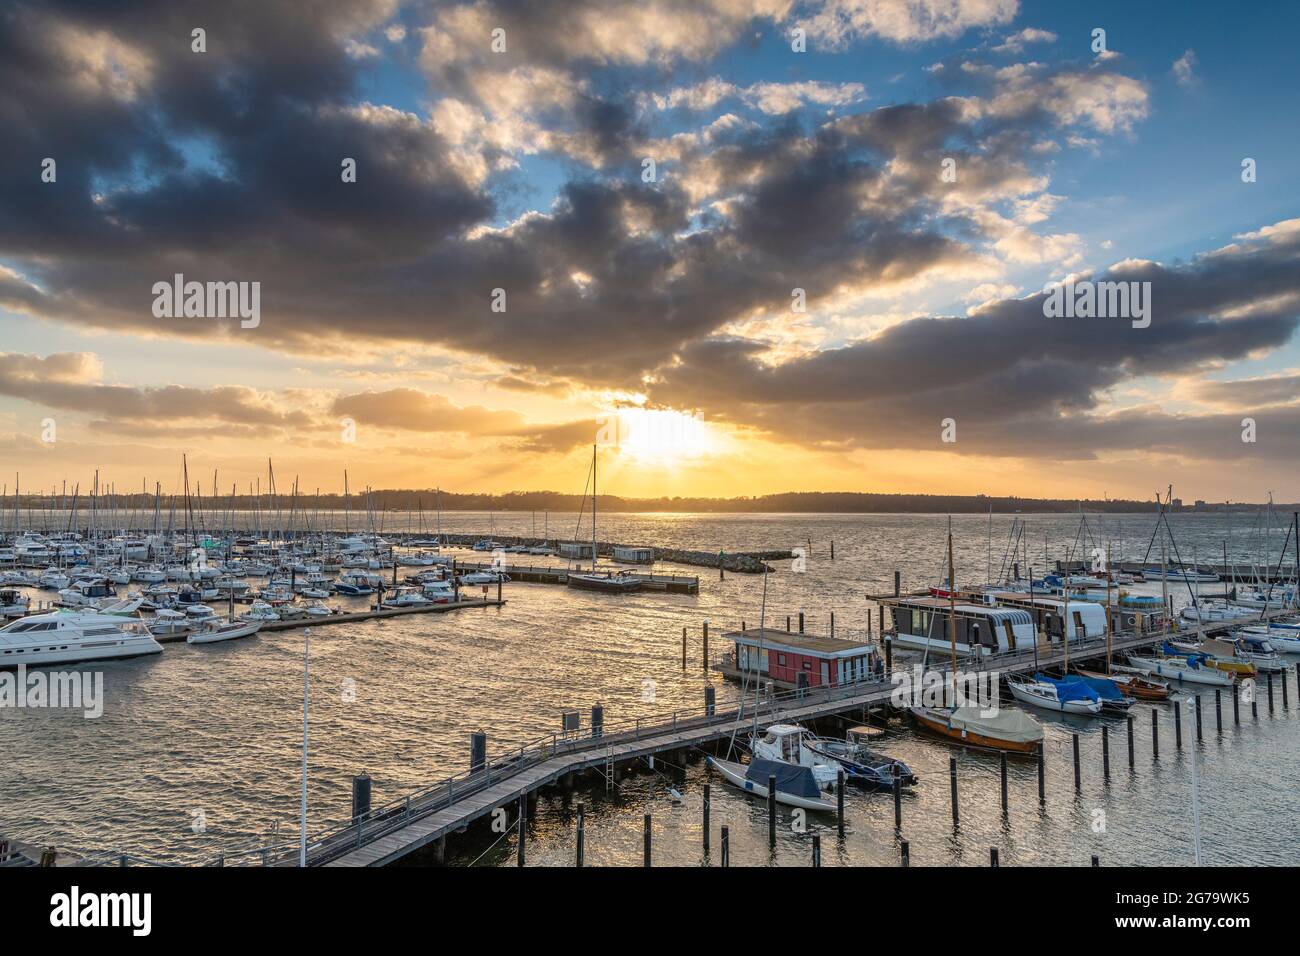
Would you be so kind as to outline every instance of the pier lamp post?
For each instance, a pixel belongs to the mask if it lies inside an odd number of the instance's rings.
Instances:
[[[305,868],[307,864],[308,751],[309,737],[309,664],[310,628],[304,628],[303,712],[303,733],[301,775],[300,828],[300,842],[299,865]]]

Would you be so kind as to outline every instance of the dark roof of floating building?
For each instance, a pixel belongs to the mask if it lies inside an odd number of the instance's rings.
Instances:
[[[756,647],[761,643],[763,647],[830,658],[849,657],[868,653],[873,649],[873,645],[860,642],[771,628],[750,628],[745,630],[724,633],[721,638],[746,646]]]

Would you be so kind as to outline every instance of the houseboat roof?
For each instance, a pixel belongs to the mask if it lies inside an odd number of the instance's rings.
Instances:
[[[1017,609],[981,604],[975,604],[965,600],[959,600],[951,606],[948,598],[930,597],[902,598],[880,602],[886,605],[932,610],[946,612],[951,609],[960,614],[999,618],[1010,617],[1014,619],[1015,613],[1028,614]]]
[[[829,658],[851,657],[865,654],[874,649],[872,645],[864,643],[817,635],[793,632],[771,628],[751,628],[747,630],[724,633],[722,639],[752,647],[761,644],[766,647]]]

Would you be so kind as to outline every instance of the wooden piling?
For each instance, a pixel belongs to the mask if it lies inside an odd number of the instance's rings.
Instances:
[[[1102,731],[1103,780],[1109,783],[1110,775],[1109,741],[1108,727],[1103,724]]]
[[[1216,733],[1221,736],[1222,734],[1222,710],[1221,689],[1216,687],[1215,692]]]
[[[1135,769],[1134,727],[1134,718],[1131,714],[1126,716],[1127,733],[1128,755],[1128,761],[1131,772]]]
[[[643,866],[647,868],[651,867],[652,863],[652,815],[647,813],[644,817],[643,858]]]
[[[803,634],[805,631],[805,616],[803,610],[798,613],[798,633]]]
[[[999,853],[998,848],[992,847],[990,850],[990,866],[993,868],[999,868]]]
[[[812,839],[812,866],[819,869],[821,865],[821,856],[820,835],[814,833]]]
[[[1152,716],[1152,736],[1153,760],[1158,760],[1159,756],[1158,721],[1159,713],[1154,708],[1151,712]]]
[[[958,788],[957,761],[955,757],[950,757],[949,762],[952,818],[954,827],[959,826],[959,809]]]
[[[769,844],[770,848],[774,849],[776,845],[776,775],[769,775],[768,782],[768,826]]]
[[[838,836],[841,841],[845,838],[845,790],[846,778],[844,770],[840,769],[837,775],[837,828]]]
[[[1038,785],[1040,807],[1045,807],[1046,803],[1045,774],[1045,767],[1044,744],[1040,742],[1037,755]]]
[[[709,666],[709,651],[708,647],[709,641],[709,624],[707,620],[703,622],[703,637],[702,664],[703,670],[707,673]]]
[[[1274,712],[1274,695],[1273,676],[1271,671],[1266,674],[1268,694],[1268,711],[1271,716]]]
[[[910,846],[908,840],[903,840],[900,844],[900,849],[901,865],[904,869],[910,867]]]
[[[576,842],[576,866],[580,868],[584,865],[585,812],[584,804],[578,802],[577,807]]]
[[[518,804],[517,855],[517,867],[525,867],[525,862],[527,804],[527,798],[525,794],[521,794]]]
[[[1079,737],[1077,733],[1073,733],[1072,739],[1075,788],[1077,792],[1081,790],[1081,773],[1080,760]]]
[[[1201,743],[1203,739],[1202,728],[1202,712],[1201,699],[1198,693],[1194,699],[1196,738],[1197,743]]]
[[[682,651],[681,655],[682,663],[682,670],[687,671],[687,629],[684,625],[682,629]]]
[[[902,824],[901,781],[899,765],[895,762],[892,766],[893,780],[894,812],[896,829],[901,831]]]
[[[729,866],[729,830],[727,826],[722,826],[720,833],[720,840],[721,858],[720,865],[725,868]]]
[[[1286,678],[1286,671],[1281,671],[1279,682],[1281,686],[1282,706],[1284,711],[1289,709],[1289,701],[1288,682]]]
[[[1000,751],[1000,781],[1002,813],[1005,819],[1009,813],[1008,792],[1008,779],[1007,756],[1006,751]]]
[[[897,597],[901,595],[901,572],[898,570],[894,570],[894,596]]]
[[[1252,719],[1258,720],[1258,700],[1259,692],[1257,682],[1252,680],[1251,692],[1251,711]]]
[[[1095,855],[1091,855],[1091,866],[1095,868],[1100,866],[1099,856]]]
[[[711,799],[711,788],[709,784],[704,784],[703,789],[702,824],[703,836],[703,849],[706,856],[709,852],[710,848],[710,821]]]
[[[1182,750],[1181,710],[1181,702],[1175,699],[1174,704],[1175,730],[1176,742],[1176,749]]]
[[[1234,684],[1232,693],[1233,707],[1234,726],[1240,726],[1240,721],[1239,694],[1237,687]]]

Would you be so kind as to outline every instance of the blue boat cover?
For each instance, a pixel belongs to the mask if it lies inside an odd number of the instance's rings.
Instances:
[[[746,778],[755,784],[767,787],[770,776],[776,776],[776,789],[780,792],[802,797],[815,799],[820,797],[821,793],[813,774],[811,768],[778,761],[755,759],[747,767]]]
[[[1094,690],[1077,677],[1073,676],[1065,679],[1054,678],[1040,673],[1035,675],[1035,680],[1044,683],[1052,684],[1056,687],[1058,700],[1063,703],[1074,700],[1100,700],[1100,695]]]
[[[1118,688],[1114,682],[1107,678],[1096,678],[1083,675],[1072,675],[1074,679],[1084,683],[1095,691],[1099,698],[1103,700],[1125,700],[1125,696]]]

